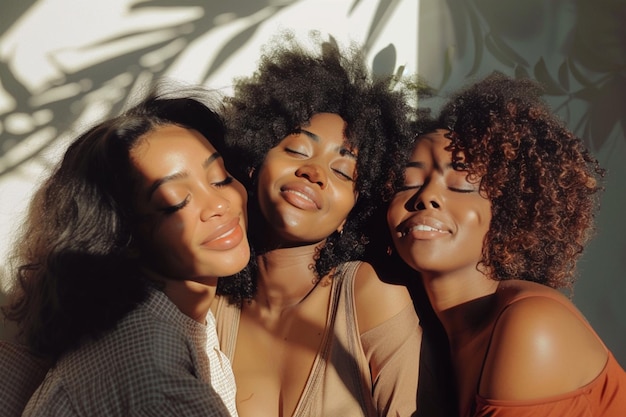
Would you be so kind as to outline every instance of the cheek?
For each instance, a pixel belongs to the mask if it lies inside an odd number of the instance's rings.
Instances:
[[[286,171],[295,171],[295,169],[280,159],[271,157],[271,155],[264,160],[263,164],[259,167],[258,178],[259,182],[263,181],[265,183],[273,181],[280,176],[285,174]]]
[[[280,187],[281,179],[287,178],[289,174],[283,165],[273,160],[265,162],[259,170],[256,186],[256,198],[261,212],[266,219],[271,218],[275,215],[276,208],[280,202]]]
[[[268,193],[269,187],[267,180],[267,176],[265,175],[265,171],[259,173],[257,180],[256,189],[256,194],[255,199],[259,209],[265,218],[268,213],[268,206],[270,209],[273,205],[270,198]]]
[[[259,200],[267,199],[267,195],[269,191],[272,187],[272,185],[275,180],[275,175],[272,169],[266,165],[263,165],[259,170],[258,175],[256,179],[256,192]]]
[[[247,206],[248,198],[248,194],[246,188],[241,183],[237,183],[237,192],[241,201],[242,208],[245,212]]]
[[[236,211],[241,213],[244,220],[244,223],[247,229],[248,220],[247,213],[247,208],[248,196],[245,187],[241,184],[237,184],[235,192],[235,196],[233,200],[235,205],[237,209]]]
[[[152,243],[156,250],[164,254],[182,249],[189,240],[192,232],[187,219],[182,214],[174,214],[163,221],[154,228],[151,239]]]
[[[344,193],[340,193],[335,199],[335,204],[330,204],[330,214],[336,218],[341,219],[343,224],[354,207],[356,203],[356,197],[351,191],[347,191]]]
[[[344,196],[342,198],[344,210],[346,211],[346,215],[355,207],[357,199],[356,195],[354,192],[352,187],[348,187],[350,188],[346,188],[345,192],[341,194]]]
[[[387,219],[387,224],[389,228],[393,233],[401,221],[402,217],[406,214],[405,205],[405,200],[396,197],[391,200],[388,208],[386,217]]]
[[[482,205],[478,205],[467,209],[464,213],[457,218],[461,220],[461,223],[465,225],[464,229],[468,232],[471,239],[480,242],[479,247],[482,248],[482,242],[490,227],[491,216],[491,212]]]
[[[492,215],[491,212],[491,206],[487,199],[479,202],[476,206],[472,213],[473,213],[474,220],[481,229],[488,230],[491,220]]]

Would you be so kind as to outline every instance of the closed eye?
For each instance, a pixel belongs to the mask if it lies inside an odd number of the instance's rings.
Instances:
[[[338,169],[333,169],[333,173],[334,172],[338,175],[346,180],[350,181],[354,181],[354,178]]]
[[[300,152],[290,148],[285,148],[285,152],[296,155],[304,157],[308,157],[308,155],[304,153]]]
[[[472,193],[477,191],[477,190],[473,188],[471,189],[458,188],[452,187],[448,187],[450,191],[461,193]]]
[[[191,196],[187,195],[183,201],[177,204],[159,209],[159,211],[163,212],[166,215],[170,215],[178,211],[183,208],[189,203]]]
[[[398,188],[397,192],[401,192],[411,190],[418,190],[422,187],[421,183],[420,185],[404,185]]]
[[[213,184],[215,186],[219,188],[222,187],[226,186],[232,183],[234,179],[232,176],[227,176],[224,180]]]

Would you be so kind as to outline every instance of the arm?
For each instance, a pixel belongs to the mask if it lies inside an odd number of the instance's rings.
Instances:
[[[209,383],[201,381],[189,373],[185,373],[181,372],[178,376],[169,375],[165,384],[163,385],[164,389],[159,393],[159,399],[155,401],[151,401],[138,409],[133,410],[131,417],[176,417],[180,416],[199,417],[236,417],[236,415],[231,414],[222,400]]]
[[[23,413],[25,417],[75,416],[96,415],[100,416],[159,417],[187,416],[192,417],[236,417],[236,412],[231,414],[209,381],[200,378],[192,363],[178,353],[185,351],[183,342],[180,350],[166,350],[160,355],[165,358],[155,367],[151,366],[151,358],[139,358],[129,354],[129,363],[122,367],[111,361],[111,367],[93,375],[91,368],[82,365],[88,361],[70,364],[69,368],[62,368],[57,376],[54,368],[31,398]],[[139,353],[144,355],[148,352],[144,350]],[[20,409],[15,415],[22,415]],[[108,360],[99,355],[100,360]]]
[[[48,384],[46,380],[33,395],[25,407],[16,414],[7,414],[7,416],[12,415],[26,417],[49,417],[54,416],[73,417],[77,417],[81,415],[74,406],[71,397],[61,384]]]
[[[370,366],[373,390],[373,400],[380,416],[412,416],[417,408],[417,393],[420,351],[422,332],[408,292],[404,286],[387,284],[380,280],[370,265],[362,264],[357,274],[355,285],[355,306],[364,352]]]
[[[145,375],[137,375],[134,385],[143,384],[147,388],[140,393],[146,396],[137,406],[132,415],[139,416],[172,417],[176,416],[205,417],[236,417],[235,402],[235,382],[230,369],[230,364],[226,358],[217,351],[217,340],[213,338],[211,329],[213,322],[209,321],[207,325],[208,340],[197,335],[188,338],[178,339],[176,333],[164,328],[162,332],[152,332],[154,337],[151,356],[147,361],[147,367],[152,369]]]
[[[134,414],[138,416],[180,416],[237,417],[235,402],[235,382],[228,359],[220,352],[213,317],[209,314],[207,318],[206,332],[201,335],[186,335],[190,338],[174,344],[164,343],[168,335],[159,339],[167,349],[153,352],[152,358],[155,366],[151,386],[158,387],[157,395],[149,397],[157,401],[150,400]]]
[[[49,366],[44,360],[32,354],[25,346],[16,344],[6,341],[0,341],[0,381],[2,381],[2,386],[0,390],[0,403],[3,404],[4,410],[7,416],[15,415],[20,416],[30,397],[34,392],[39,384],[43,381]]]

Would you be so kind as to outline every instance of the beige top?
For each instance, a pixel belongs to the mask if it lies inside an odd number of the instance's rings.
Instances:
[[[349,262],[339,267],[332,284],[331,298],[324,337],[311,371],[293,415],[299,417],[340,416],[344,417],[379,416],[397,416],[408,417],[415,413],[417,406],[417,390],[421,333],[417,316],[411,305],[387,321],[359,336],[354,299],[354,278],[361,262]],[[234,355],[240,315],[240,306],[228,304],[226,298],[218,297],[216,314],[217,328],[222,350],[232,362]],[[372,382],[369,365],[370,361],[382,364],[378,378]]]

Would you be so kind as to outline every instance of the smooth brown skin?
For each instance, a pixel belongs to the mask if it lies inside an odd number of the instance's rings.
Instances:
[[[445,131],[441,130],[420,137],[406,169],[405,190],[398,192],[392,201],[388,213],[388,222],[398,252],[410,266],[420,272],[431,303],[448,334],[453,364],[457,378],[460,410],[462,417],[467,414],[477,392],[484,398],[500,400],[529,400],[546,398],[573,391],[592,381],[603,369],[609,355],[596,335],[581,322],[582,316],[578,316],[554,300],[541,297],[525,298],[509,306],[500,317],[489,341],[498,311],[514,296],[526,293],[556,295],[571,303],[555,290],[540,284],[520,280],[494,281],[477,268],[484,237],[488,229],[491,216],[491,202],[479,193],[477,184],[466,181],[463,171],[455,171],[451,165],[451,154],[443,148],[450,142],[444,135]],[[436,230],[417,231],[410,228],[419,224],[432,225]]]
[[[322,113],[314,116],[306,130],[319,138],[315,141],[308,134],[290,135],[270,151],[259,173],[259,193],[260,205],[265,217],[273,220],[267,230],[268,242],[279,248],[271,250],[258,257],[259,269],[258,291],[251,303],[243,303],[233,367],[237,385],[237,406],[240,417],[291,416],[297,406],[321,343],[326,323],[331,291],[330,281],[325,277],[318,281],[311,268],[317,249],[332,232],[341,229],[356,200],[354,188],[355,160],[344,152],[343,120],[335,114]],[[383,283],[369,264],[363,264],[358,271],[355,286],[356,309],[360,333],[369,330],[389,319],[412,303],[405,287]],[[316,204],[296,193],[288,191],[299,187],[300,191],[313,193]],[[372,378],[376,377],[379,364],[372,363]]]

